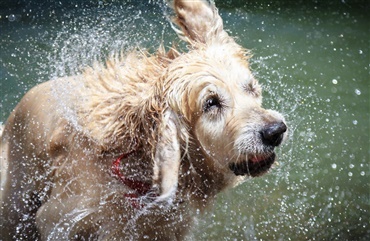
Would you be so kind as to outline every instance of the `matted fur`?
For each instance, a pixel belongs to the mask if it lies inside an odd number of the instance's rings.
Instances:
[[[2,182],[1,203],[1,236],[6,240],[32,239],[37,240],[182,240],[186,238],[196,214],[203,211],[220,191],[238,184],[248,176],[260,176],[270,168],[275,159],[274,148],[280,144],[285,135],[286,128],[282,114],[261,108],[261,88],[249,69],[249,52],[240,46],[224,31],[222,20],[213,4],[203,1],[174,0],[175,15],[173,21],[179,28],[174,30],[189,44],[189,51],[182,53],[174,48],[166,52],[162,46],[154,55],[141,50],[112,57],[104,64],[96,64],[79,75],[50,81],[35,87],[26,94],[7,120],[1,139]],[[144,191],[137,187],[123,183],[111,167],[120,159],[119,174],[135,182],[150,185],[150,190]]]

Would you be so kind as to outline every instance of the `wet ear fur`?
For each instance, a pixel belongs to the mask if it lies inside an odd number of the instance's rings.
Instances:
[[[162,123],[160,125],[158,141],[155,151],[154,164],[154,186],[160,190],[160,194],[159,199],[164,199],[169,198],[176,193],[178,182],[178,178],[181,159],[181,155],[178,125],[176,114],[172,110],[168,109],[164,112]]]
[[[227,33],[223,30],[223,23],[221,18],[218,13],[217,9],[213,3],[206,2],[205,0],[174,0],[173,7],[176,13],[176,15],[172,21],[179,26],[182,30],[175,29],[176,32],[186,41],[193,45],[197,43],[203,43],[205,44],[215,40],[221,40],[227,37]]]

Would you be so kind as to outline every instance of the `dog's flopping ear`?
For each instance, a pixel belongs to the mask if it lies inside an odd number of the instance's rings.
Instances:
[[[183,39],[193,45],[197,43],[207,43],[215,40],[219,40],[223,41],[228,39],[228,35],[223,29],[223,23],[221,18],[215,5],[204,0],[174,0],[173,7],[176,13],[176,15],[173,20],[174,23],[178,25],[181,29],[176,31]]]
[[[159,199],[163,199],[168,198],[175,194],[177,189],[179,171],[181,159],[180,143],[178,130],[177,119],[175,114],[172,110],[168,109],[164,112],[162,123],[159,130],[159,134],[158,141],[155,152],[154,163],[154,185],[159,188],[160,192]]]

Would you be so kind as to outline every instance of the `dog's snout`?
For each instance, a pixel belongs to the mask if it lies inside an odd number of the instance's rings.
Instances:
[[[276,146],[280,145],[283,139],[283,136],[287,129],[287,127],[284,122],[276,122],[278,123],[274,123],[270,124],[264,128],[261,132],[262,139],[264,144],[272,146]]]

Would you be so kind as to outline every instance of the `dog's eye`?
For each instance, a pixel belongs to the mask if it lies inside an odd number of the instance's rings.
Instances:
[[[213,96],[211,97],[206,100],[203,108],[205,112],[207,112],[215,108],[220,109],[222,106],[221,100],[217,96]]]

